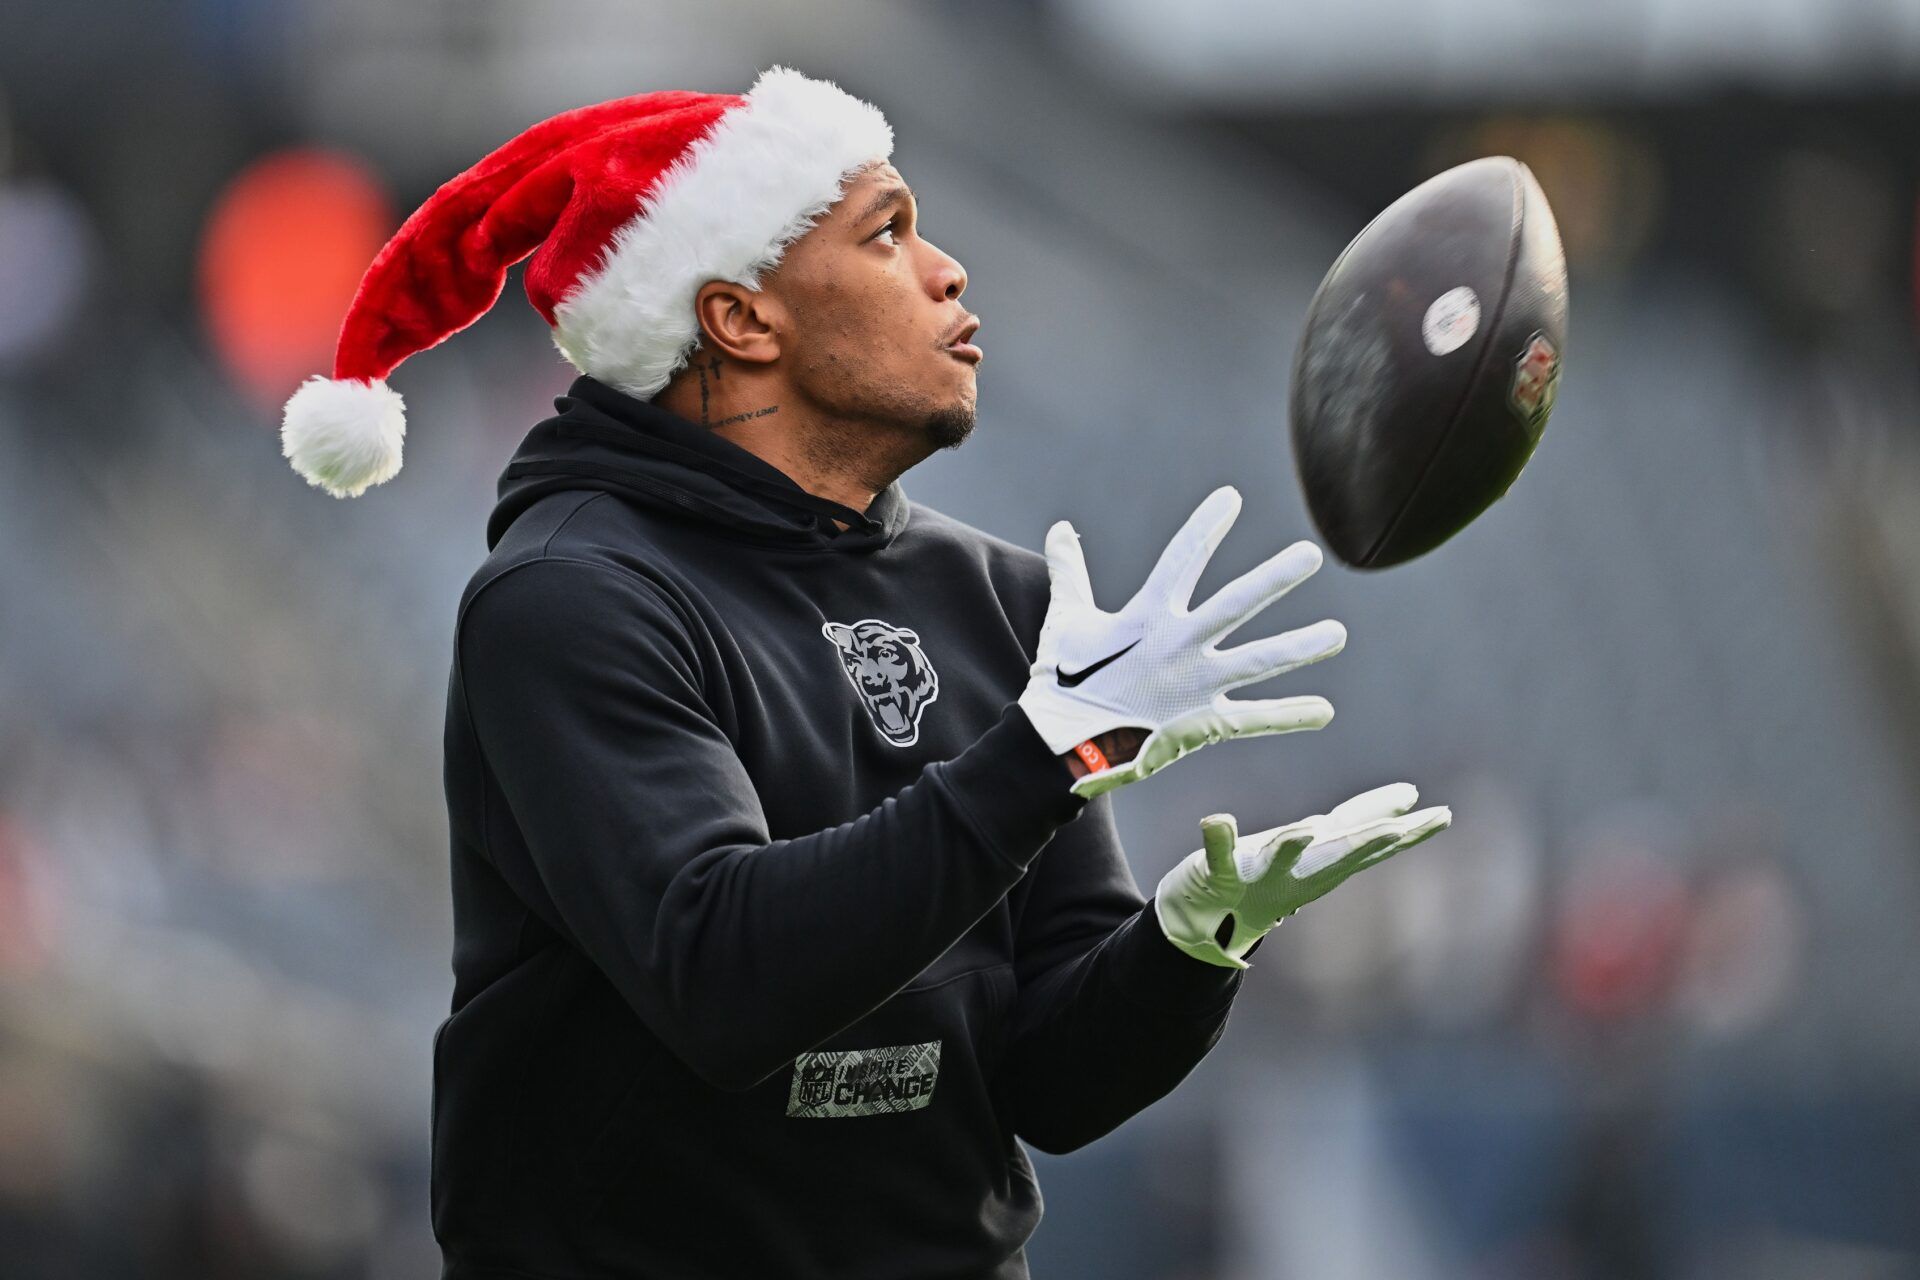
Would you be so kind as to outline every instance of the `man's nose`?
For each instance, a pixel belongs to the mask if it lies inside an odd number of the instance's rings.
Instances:
[[[956,259],[935,248],[937,260],[930,278],[931,292],[938,298],[949,301],[957,299],[964,293],[968,282],[968,276],[963,266]]]

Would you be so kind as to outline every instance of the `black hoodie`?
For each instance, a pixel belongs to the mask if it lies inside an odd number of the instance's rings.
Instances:
[[[907,500],[896,483],[862,513],[806,493],[774,467],[703,429],[583,376],[530,433],[503,475],[489,546],[459,605],[445,742],[455,920],[453,1012],[435,1034],[432,1209],[449,1277],[832,1280],[1026,1277],[1023,1249],[1042,1203],[1020,1139],[1049,1152],[1093,1141],[1174,1087],[1221,1035],[1239,975],[1186,957],[1164,940],[1126,865],[1106,799],[1085,803],[1017,706],[1049,596],[1044,560]]]

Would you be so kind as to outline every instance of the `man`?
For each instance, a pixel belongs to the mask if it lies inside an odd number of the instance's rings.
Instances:
[[[400,360],[466,325],[496,298],[506,266],[530,254],[528,291],[581,375],[506,467],[482,565],[458,610],[445,746],[456,928],[454,1009],[434,1041],[433,1215],[449,1278],[1019,1277],[1041,1200],[1020,1140],[1059,1153],[1095,1139],[1173,1088],[1220,1036],[1249,954],[1272,924],[1344,877],[1443,828],[1444,808],[1413,814],[1411,787],[1382,788],[1324,816],[1238,840],[1230,816],[1204,822],[1205,845],[1165,878],[1150,910],[1128,871],[1104,794],[1222,738],[1318,728],[1332,713],[1318,697],[1233,701],[1226,691],[1337,653],[1345,631],[1330,621],[1230,649],[1215,643],[1316,569],[1318,549],[1298,543],[1197,605],[1190,593],[1239,506],[1231,488],[1203,502],[1132,602],[1115,614],[1095,607],[1072,526],[1053,527],[1044,560],[906,500],[896,478],[973,427],[979,353],[962,267],[924,238],[879,112],[831,86],[776,68],[746,96],[653,94],[579,110],[536,126],[437,192],[374,263],[343,329],[335,381],[313,380],[289,404],[285,440],[297,467],[333,493],[356,493],[397,470],[401,406],[382,379]]]

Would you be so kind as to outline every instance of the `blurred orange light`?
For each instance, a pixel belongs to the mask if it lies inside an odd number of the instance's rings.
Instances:
[[[205,224],[198,260],[199,291],[205,324],[212,344],[235,381],[266,408],[277,407],[306,374],[331,372],[333,348],[344,316],[360,278],[395,226],[390,205],[382,187],[364,163],[349,155],[317,149],[294,149],[266,156],[239,173],[218,196]]]

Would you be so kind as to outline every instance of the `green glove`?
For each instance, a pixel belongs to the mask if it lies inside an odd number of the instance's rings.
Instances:
[[[1155,911],[1164,935],[1177,947],[1195,958],[1224,967],[1244,969],[1251,966],[1241,957],[1279,921],[1328,892],[1353,875],[1435,835],[1451,824],[1451,811],[1442,805],[1410,813],[1419,796],[1413,785],[1399,782],[1364,793],[1323,814],[1240,838],[1234,816],[1220,813],[1201,820],[1204,847],[1190,854],[1164,876],[1156,889]]]

